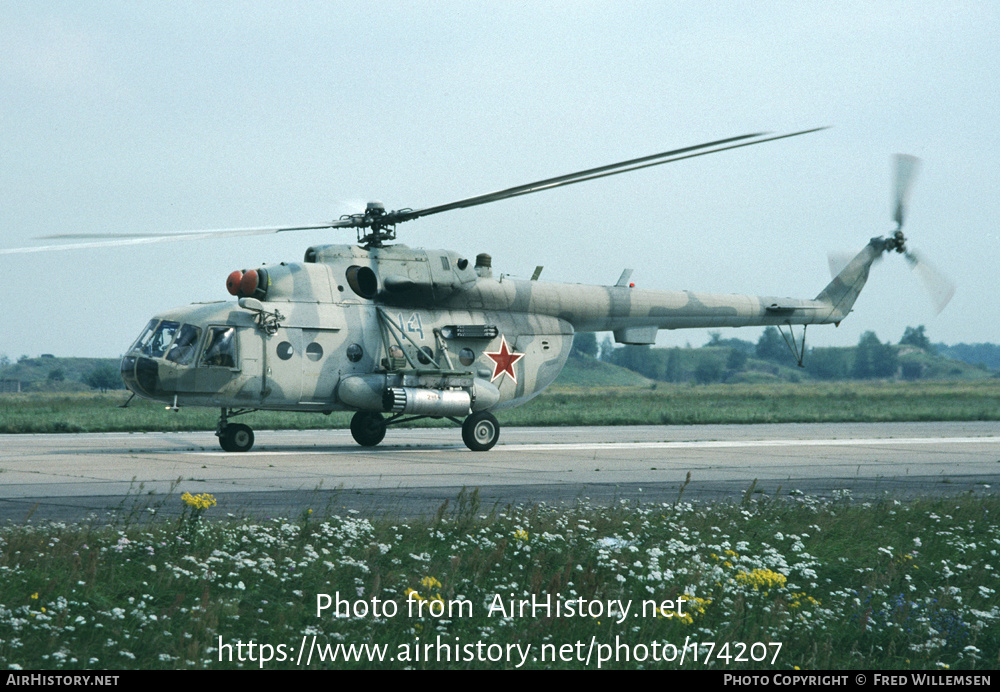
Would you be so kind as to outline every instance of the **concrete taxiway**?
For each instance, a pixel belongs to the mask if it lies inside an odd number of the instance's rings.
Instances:
[[[0,520],[48,519],[75,520],[116,511],[178,513],[181,492],[212,493],[220,503],[209,512],[295,517],[308,507],[317,511],[355,509],[411,515],[435,511],[446,499],[454,502],[461,489],[477,489],[483,507],[509,503],[635,500],[654,502],[742,497],[748,491],[770,495],[798,493],[828,497],[846,490],[854,497],[909,497],[1000,492],[1000,424],[965,422],[957,423],[826,424],[522,428],[503,428],[500,444],[488,453],[472,453],[463,446],[457,428],[390,430],[383,444],[373,449],[358,448],[347,431],[258,431],[256,448],[246,454],[222,452],[213,433],[0,435]]]

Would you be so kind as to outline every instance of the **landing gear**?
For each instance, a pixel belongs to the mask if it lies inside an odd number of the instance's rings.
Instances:
[[[490,450],[498,442],[500,426],[496,418],[488,411],[480,411],[465,418],[464,422],[449,415],[448,419],[462,426],[463,441],[470,450],[478,452]],[[382,442],[386,434],[387,426],[399,422],[408,422],[428,416],[419,416],[403,418],[401,413],[386,420],[380,412],[360,411],[354,414],[350,424],[351,433],[355,441],[363,447],[373,447]]]
[[[223,450],[230,452],[247,452],[253,447],[254,441],[254,434],[252,430],[249,426],[242,424],[228,424],[222,427],[218,435],[220,444]]]
[[[377,412],[359,411],[352,418],[350,426],[352,436],[359,445],[366,447],[373,447],[377,445],[385,438],[386,428],[382,414]]]
[[[467,417],[462,425],[462,432],[463,440],[468,448],[473,451],[488,451],[497,443],[499,436],[499,424],[496,418],[487,411],[480,411]]]
[[[217,426],[216,435],[223,450],[229,452],[248,452],[254,445],[254,433],[248,425],[229,423],[229,417],[245,414],[254,411],[250,409],[233,410],[222,408],[220,418]]]

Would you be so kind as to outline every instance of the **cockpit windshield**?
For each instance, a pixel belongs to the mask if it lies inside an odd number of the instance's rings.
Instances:
[[[136,351],[151,357],[162,357],[173,341],[180,324],[173,321],[162,321],[158,325],[154,319],[147,326],[133,346],[131,350]]]
[[[203,331],[207,331],[204,348],[197,365],[233,368],[237,368],[236,328],[231,326],[215,326],[203,328],[188,324],[182,324],[176,321],[154,319],[149,322],[129,351],[153,358],[162,358],[177,365],[186,366],[194,363],[202,340]]]

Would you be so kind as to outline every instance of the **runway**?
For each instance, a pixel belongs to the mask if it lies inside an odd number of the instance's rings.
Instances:
[[[1000,427],[995,423],[820,424],[522,428],[503,428],[499,445],[487,453],[472,453],[462,445],[458,428],[391,429],[382,445],[371,450],[356,446],[348,431],[258,431],[256,446],[249,454],[223,452],[212,432],[126,434],[0,435],[0,521],[75,520],[117,512],[171,515],[181,510],[180,493],[212,493],[219,503],[208,515],[298,516],[308,508],[320,513],[353,509],[410,516],[435,511],[446,499],[454,502],[462,488],[477,489],[483,512],[498,504],[636,501],[665,502],[742,498],[754,484],[751,494],[831,496],[847,492],[854,498],[936,496],[966,493],[994,493],[1000,490]]]

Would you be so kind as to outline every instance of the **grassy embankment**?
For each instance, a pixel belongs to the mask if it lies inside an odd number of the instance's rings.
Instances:
[[[422,520],[366,519],[354,513],[322,517],[323,509],[304,508],[300,518],[256,523],[237,518],[205,521],[240,509],[220,506],[188,509],[177,521],[145,523],[133,518],[112,526],[48,524],[0,527],[0,655],[7,669],[304,668],[700,668],[785,671],[793,669],[996,669],[1000,663],[1000,563],[1000,497],[993,495],[908,502],[822,502],[806,497],[767,499],[748,493],[743,502],[730,505],[673,504],[480,509],[474,493]],[[511,610],[511,600],[544,602],[550,596],[584,616]],[[344,600],[339,618],[332,607],[317,615],[318,593]]]
[[[702,386],[662,384],[640,387],[553,387],[523,407],[498,414],[502,425],[612,425],[869,421],[1000,420],[1000,378],[975,381],[952,382],[895,382],[783,383]],[[183,408],[177,413],[165,411],[163,405],[136,399],[125,409],[118,408],[127,397],[121,392],[110,394],[0,394],[0,433],[213,430],[219,413],[216,409]],[[345,428],[351,414],[316,414],[257,412],[240,419],[256,429]],[[420,421],[430,425],[452,425],[448,422]]]

